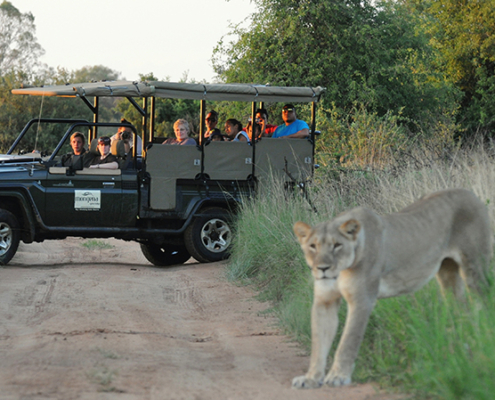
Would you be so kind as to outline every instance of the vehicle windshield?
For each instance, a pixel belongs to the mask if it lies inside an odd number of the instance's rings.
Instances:
[[[43,157],[50,156],[60,142],[67,130],[73,124],[67,123],[40,122],[38,123],[32,123],[26,131],[15,142],[9,152],[9,154],[18,155],[33,153],[39,153]],[[71,147],[69,141],[66,141],[60,149],[60,153],[63,154],[70,151]]]
[[[8,154],[16,155],[39,154],[43,159],[53,157],[58,158],[65,154],[72,152],[70,137],[74,132],[81,132],[85,138],[84,148],[88,151],[89,145],[89,130],[88,126],[78,126],[78,120],[60,122],[44,120],[38,121],[32,120],[27,129],[17,139],[13,144]],[[98,135],[111,137],[117,131],[118,127],[112,126],[99,126]]]

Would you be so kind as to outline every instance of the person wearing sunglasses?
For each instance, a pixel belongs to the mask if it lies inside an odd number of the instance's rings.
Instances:
[[[212,110],[206,115],[205,122],[207,128],[204,136],[205,138],[209,138],[213,133],[217,133],[217,132],[221,134],[220,129],[216,128],[218,121],[218,114],[216,111]]]
[[[276,138],[305,138],[309,136],[309,128],[308,124],[304,121],[297,119],[295,107],[291,104],[286,104],[282,109],[282,118],[285,124],[279,125],[271,137]]]
[[[109,137],[104,136],[99,138],[97,148],[100,155],[95,155],[89,167],[89,168],[110,169],[118,169],[119,167],[117,159],[110,151],[111,141]]]

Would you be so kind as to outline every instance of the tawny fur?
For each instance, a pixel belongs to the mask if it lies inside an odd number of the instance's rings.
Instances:
[[[292,384],[295,388],[316,388],[323,384],[338,386],[350,384],[355,360],[371,313],[378,299],[414,292],[431,280],[435,275],[443,291],[451,289],[458,298],[463,298],[465,285],[470,290],[478,291],[486,282],[485,269],[492,256],[492,232],[486,207],[472,192],[462,189],[450,189],[428,195],[397,213],[381,216],[366,208],[355,208],[331,220],[312,227],[302,222],[296,222],[294,229],[314,278],[314,300],[312,310],[312,347],[309,371],[305,375],[294,378]],[[330,370],[325,376],[326,360],[337,330],[339,305],[342,296],[348,304],[348,312],[343,333]]]

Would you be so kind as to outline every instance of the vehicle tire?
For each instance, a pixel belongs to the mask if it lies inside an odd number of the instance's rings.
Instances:
[[[4,265],[8,264],[15,254],[17,250],[20,241],[20,237],[19,224],[17,218],[10,212],[6,210],[0,209],[0,265]]]
[[[142,243],[140,244],[142,252],[146,259],[156,266],[168,266],[184,264],[191,256],[184,245],[146,243]]]
[[[193,258],[200,262],[213,262],[222,260],[228,258],[233,235],[232,230],[231,219],[228,212],[224,209],[219,207],[212,207],[204,209],[200,212],[202,215],[194,219],[184,233],[186,247]]]

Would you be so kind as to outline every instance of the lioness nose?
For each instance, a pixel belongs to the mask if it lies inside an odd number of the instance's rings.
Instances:
[[[330,269],[330,267],[326,266],[325,266],[318,267],[319,270],[323,272],[324,272]]]

